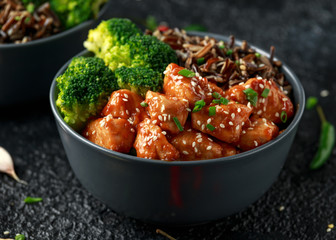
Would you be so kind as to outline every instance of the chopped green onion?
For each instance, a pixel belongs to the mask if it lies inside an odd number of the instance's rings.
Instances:
[[[197,31],[206,32],[207,30],[208,29],[204,26],[199,24],[193,24],[189,25],[185,27],[184,26],[184,30],[189,31]]]
[[[306,107],[307,109],[311,109],[315,107],[317,105],[318,101],[319,100],[315,97],[309,97],[306,102]]]
[[[213,125],[209,124],[206,125],[206,126],[210,131],[214,131],[215,129],[215,127]]]
[[[14,19],[17,21],[21,20],[21,16],[16,16]]]
[[[256,92],[251,88],[248,88],[243,91],[245,94],[248,101],[254,106],[256,106],[258,99],[258,93]]]
[[[154,31],[157,27],[157,22],[155,17],[150,15],[148,16],[147,17],[145,23],[145,25],[149,30]]]
[[[211,106],[210,108],[209,106],[209,116],[213,116],[216,115],[216,107],[215,106]]]
[[[198,101],[195,103],[195,106],[192,112],[197,112],[201,110],[205,105],[205,101],[203,99]]]
[[[286,111],[282,111],[281,114],[281,116],[280,117],[282,122],[285,123],[286,123],[287,119],[287,115]]]
[[[256,52],[255,55],[258,59],[259,58],[261,57],[261,54]]]
[[[220,45],[218,46],[220,49],[224,49],[226,47],[224,45]]]
[[[229,100],[223,97],[219,98],[221,99],[214,99],[212,102],[216,104],[220,104],[227,105],[229,102]]]
[[[226,53],[226,55],[231,55],[233,53],[232,49],[229,49]]]
[[[197,65],[200,65],[204,63],[205,61],[204,57],[200,57],[202,58],[198,58],[197,61]]]
[[[265,98],[268,96],[270,89],[266,88],[265,88],[262,93],[261,96]]]
[[[28,12],[32,14],[34,12],[35,8],[34,4],[33,3],[29,3],[26,8]]]
[[[178,74],[183,76],[186,77],[190,78],[195,76],[195,73],[191,71],[186,69],[183,69],[179,71]]]
[[[217,92],[213,92],[212,95],[214,98],[218,99],[222,96]]]
[[[184,129],[177,117],[173,117],[173,119],[175,123],[179,130],[179,131],[183,131]]]
[[[18,234],[15,236],[15,240],[25,240],[26,239],[24,235],[22,234]]]
[[[139,104],[143,107],[148,107],[148,103],[147,103],[144,101]]]
[[[35,203],[43,201],[43,199],[41,198],[30,197],[26,197],[24,200],[25,203]]]
[[[238,59],[237,61],[236,59],[235,64],[239,66],[240,65],[240,61]]]
[[[30,17],[26,17],[28,18],[25,18],[24,22],[27,24],[27,22],[28,24],[31,18]]]

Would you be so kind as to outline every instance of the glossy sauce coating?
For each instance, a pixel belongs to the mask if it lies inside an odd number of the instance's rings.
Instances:
[[[140,123],[138,127],[137,134],[134,144],[134,148],[136,149],[137,155],[139,157],[152,159],[156,159],[169,161],[178,160],[180,155],[174,146],[169,143],[166,137],[166,132],[164,131],[158,126],[152,123],[152,120],[147,119]]]
[[[148,117],[148,116],[144,108],[140,105],[143,100],[139,95],[126,89],[120,89],[122,90],[115,91],[111,94],[110,98],[107,104],[104,108],[102,112],[102,116],[106,116],[111,114],[113,118],[118,118],[127,119],[134,127],[143,120]]]
[[[96,119],[89,122],[83,132],[83,136],[87,138],[90,141],[96,144],[106,148],[112,150],[124,153],[128,153],[132,147],[135,137],[135,130],[129,122],[125,119],[115,119],[110,115],[103,118]]]
[[[261,117],[261,118],[265,118],[275,123],[281,123],[281,115],[282,111],[285,111],[289,120],[294,114],[294,108],[290,98],[285,95],[277,86],[273,80],[269,80],[253,78],[248,80],[245,84],[239,85],[234,86],[226,91],[225,97],[231,100],[251,106],[253,109],[253,113]],[[249,103],[244,92],[243,91],[249,88],[253,89],[253,90],[258,93],[258,100],[255,107]],[[265,88],[270,89],[266,98],[261,96]]]
[[[188,110],[190,111],[188,102],[179,99],[175,97],[170,97],[156,92],[148,91],[146,95],[146,99],[145,100],[148,105],[148,112],[153,123],[161,127],[162,130],[166,130],[171,133],[175,134],[179,133],[179,130],[173,119],[175,116],[183,127],[188,117]]]

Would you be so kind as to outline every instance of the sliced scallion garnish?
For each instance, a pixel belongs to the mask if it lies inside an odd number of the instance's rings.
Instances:
[[[209,116],[213,116],[216,115],[216,107],[215,106],[211,106],[210,108],[209,106]]]
[[[265,88],[262,93],[261,96],[265,98],[268,96],[270,89],[269,88]]]
[[[184,129],[177,117],[173,117],[173,119],[175,123],[179,130],[179,131],[183,131]]]
[[[183,69],[179,71],[178,74],[188,78],[194,77],[195,75],[195,73],[187,69]]]
[[[204,100],[203,99],[198,101],[195,103],[195,106],[192,112],[197,112],[201,110],[205,105],[206,104]]]
[[[248,88],[243,91],[245,94],[248,101],[254,106],[256,106],[258,99],[258,93],[256,92],[251,88]]]
[[[213,125],[209,124],[206,125],[206,126],[210,131],[214,131],[215,129],[215,127]]]

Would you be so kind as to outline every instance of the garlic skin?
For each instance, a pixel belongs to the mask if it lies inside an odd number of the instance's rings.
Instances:
[[[22,180],[16,175],[12,158],[8,152],[2,147],[0,145],[0,172],[6,173],[10,176],[15,180],[20,183],[27,185],[27,182],[26,182]]]

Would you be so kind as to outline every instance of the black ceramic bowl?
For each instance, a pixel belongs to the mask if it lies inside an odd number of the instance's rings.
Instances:
[[[0,44],[0,106],[4,106],[21,103],[28,101],[34,100],[47,95],[51,80],[56,73],[65,62],[74,55],[83,49],[83,41],[87,38],[88,30],[96,26],[104,17],[112,1],[108,1],[100,11],[97,19],[86,21],[72,28],[52,36],[21,44]]]
[[[225,217],[242,210],[263,195],[276,179],[286,159],[294,138],[304,110],[305,101],[303,88],[295,74],[284,64],[282,70],[293,88],[294,101],[297,108],[294,118],[286,130],[274,140],[255,149],[233,156],[209,160],[184,162],[180,161],[172,162],[144,159],[133,156],[112,151],[99,146],[89,141],[73,130],[64,122],[55,105],[56,93],[56,81],[53,81],[50,92],[50,101],[52,110],[55,117],[59,133],[69,161],[73,170],[80,181],[87,190],[114,210],[119,213],[139,219],[158,223],[179,225],[184,224],[195,224]],[[206,34],[217,39],[227,41],[226,37],[213,34]],[[55,78],[63,73],[69,62],[60,69]],[[79,56],[91,56],[90,52],[82,51]],[[267,55],[262,49],[251,46],[261,53]],[[204,35],[200,33],[193,34]]]

